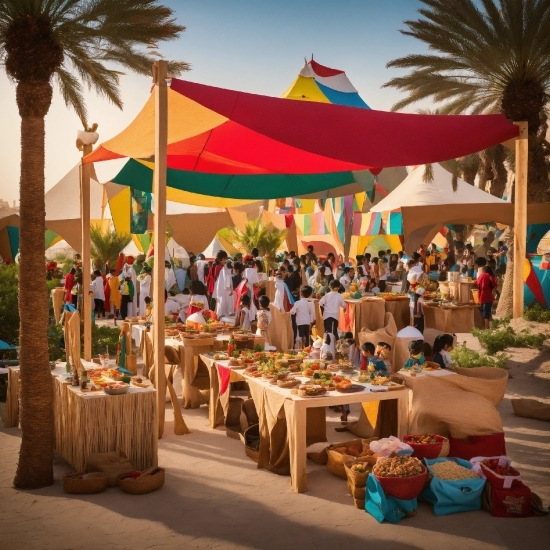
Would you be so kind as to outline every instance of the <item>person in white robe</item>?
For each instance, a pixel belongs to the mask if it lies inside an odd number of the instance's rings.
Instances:
[[[216,313],[219,319],[229,315],[234,312],[233,282],[232,279],[232,269],[231,265],[225,264],[220,273],[215,283],[213,296],[216,301]]]
[[[247,279],[247,285],[249,290],[248,293],[251,299],[250,308],[250,317],[253,321],[256,317],[257,309],[254,303],[254,285],[258,285],[260,281],[258,274],[257,268],[252,265],[254,264],[248,264],[244,271],[243,275],[243,279]]]
[[[128,304],[128,309],[127,316],[129,317],[138,316],[138,295],[137,276],[135,271],[132,266],[134,259],[132,256],[128,256],[127,260],[122,269],[122,280],[128,276],[131,278],[134,288],[134,292],[133,301]]]
[[[151,268],[146,264],[145,264],[141,273],[137,278],[140,284],[139,303],[139,315],[144,316],[146,315],[146,309],[145,298],[150,297],[151,291],[151,284],[152,280],[150,272],[151,272]]]

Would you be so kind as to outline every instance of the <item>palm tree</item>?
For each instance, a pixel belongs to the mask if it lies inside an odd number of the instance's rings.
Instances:
[[[45,280],[42,276],[44,269],[44,235],[45,231],[44,166],[45,117],[52,101],[52,81],[56,83],[66,104],[74,109],[83,123],[84,129],[88,128],[83,85],[105,97],[122,109],[122,104],[118,84],[121,73],[112,66],[119,65],[139,74],[149,75],[154,52],[158,42],[176,39],[185,28],[175,23],[172,10],[159,4],[155,0],[0,0],[0,57],[8,75],[16,83],[16,99],[21,119],[20,233],[21,268],[19,285],[21,383],[21,416],[22,440],[19,460],[14,485],[20,488],[37,488],[53,483],[53,401],[47,339],[48,311]],[[168,64],[172,75],[189,68],[187,63],[177,62]]]
[[[550,96],[550,42],[548,38],[550,25],[550,0],[481,0],[482,8],[473,0],[421,0],[426,7],[418,11],[423,18],[413,21],[404,21],[408,28],[400,32],[423,41],[433,53],[413,54],[391,61],[387,67],[411,70],[409,74],[394,78],[383,86],[396,88],[407,93],[406,97],[392,107],[397,110],[419,101],[429,99],[441,105],[440,112],[450,114],[470,113],[474,114],[503,112],[510,121],[527,121],[529,126],[529,159],[528,200],[533,203],[550,200],[549,178],[550,164],[547,157],[550,152],[550,144],[546,141],[547,121],[546,106]],[[497,180],[496,186],[502,188],[502,170],[495,165],[503,158],[503,149],[494,151],[495,162],[486,162],[485,179]]]
[[[121,233],[114,231],[104,231],[97,227],[92,227],[90,231],[91,247],[91,256],[96,263],[101,267],[95,267],[100,270],[103,265],[107,264],[110,266],[114,265],[121,251],[129,244],[132,239],[131,234]]]
[[[272,226],[268,223],[262,223],[261,218],[247,221],[243,232],[236,227],[229,227],[228,230],[232,244],[243,253],[249,252],[254,248],[258,248],[260,255],[264,256],[272,260],[285,239],[287,234],[287,230],[280,230]]]

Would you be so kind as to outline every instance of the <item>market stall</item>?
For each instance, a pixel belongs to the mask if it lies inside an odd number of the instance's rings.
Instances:
[[[346,300],[347,307],[345,312],[341,310],[338,329],[345,332],[349,331],[353,333],[355,339],[357,339],[360,331],[364,328],[371,330],[375,330],[384,326],[385,315],[386,309],[385,302],[382,298],[372,297],[368,297],[357,300],[350,299]]]
[[[424,302],[423,307],[425,328],[431,328],[443,332],[452,334],[455,333],[469,333],[474,326],[479,326],[475,321],[475,312],[478,311],[478,306],[467,304],[457,305],[451,304],[443,306]]]

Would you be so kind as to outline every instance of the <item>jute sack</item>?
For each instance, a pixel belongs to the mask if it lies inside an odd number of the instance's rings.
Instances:
[[[119,483],[118,476],[134,470],[128,458],[124,452],[120,450],[116,451],[103,453],[94,453],[89,455],[86,459],[85,469],[86,473],[93,472],[103,472],[108,474],[109,478],[108,482],[109,486],[117,486]]]
[[[458,369],[459,376],[433,377],[423,377],[415,382],[413,394],[410,434],[436,433],[445,436],[449,435],[458,439],[464,439],[470,436],[479,436],[503,432],[502,420],[496,407],[504,397],[508,375],[505,370],[489,367],[470,369]]]
[[[516,416],[535,419],[550,422],[550,404],[534,399],[511,399],[513,409]]]

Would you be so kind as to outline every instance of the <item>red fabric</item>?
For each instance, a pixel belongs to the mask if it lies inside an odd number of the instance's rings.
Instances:
[[[227,368],[220,365],[217,365],[218,374],[219,378],[220,390],[220,395],[223,395],[227,390],[229,386],[230,380],[231,371]]]
[[[330,158],[371,167],[403,166],[437,162],[476,152],[518,136],[518,127],[509,122],[503,115],[424,115],[377,111],[324,103],[291,101],[208,86],[173,78],[171,82],[171,89],[253,131],[290,146]]]
[[[324,77],[328,77],[335,76],[344,72],[343,70],[339,70],[327,67],[318,63],[312,59],[309,63],[314,72],[319,76]]]
[[[74,276],[72,273],[68,273],[65,278],[65,283],[64,287],[66,292],[65,293],[65,302],[69,303],[73,300],[72,299],[71,291],[74,285]]]
[[[168,145],[167,154],[168,168],[209,173],[238,174],[261,174],[278,173],[301,174],[361,170],[368,167],[358,164],[329,158],[303,150],[295,146],[290,146],[261,134],[232,121],[229,121],[213,129],[188,139]]]
[[[483,304],[486,303],[492,303],[494,300],[493,290],[497,287],[497,283],[495,278],[488,273],[483,273],[476,279],[476,283],[479,289],[479,303]]]
[[[243,279],[239,285],[237,287],[234,294],[235,296],[235,310],[237,310],[240,304],[240,300],[242,296],[248,293],[247,279]]]
[[[292,214],[285,214],[285,226],[287,229],[290,228],[293,222],[294,218]]]
[[[531,260],[527,258],[527,260],[529,263],[530,270],[528,275],[525,281],[525,283],[529,289],[533,294],[536,300],[545,308],[547,308],[546,300],[544,294],[541,284],[533,267]]]
[[[449,435],[449,441],[450,447],[449,456],[469,460],[474,457],[481,456],[487,457],[496,456],[506,456],[505,442],[504,433],[495,433],[493,434],[478,436],[471,436],[466,439],[456,439]]]
[[[208,293],[212,294],[214,290],[215,283],[223,267],[222,263],[214,263],[211,269],[210,269],[206,280]]]
[[[195,313],[203,311],[204,310],[200,307],[195,306],[191,304],[188,307],[187,313],[186,314],[186,318]]]

